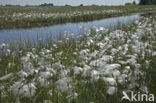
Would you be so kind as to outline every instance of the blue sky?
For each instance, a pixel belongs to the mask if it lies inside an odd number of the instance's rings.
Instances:
[[[122,5],[126,3],[127,2],[132,2],[133,0],[0,0],[0,5],[12,4],[15,5],[28,5],[26,4],[31,5],[38,5],[44,3],[53,3],[55,5],[63,5],[67,4],[75,6],[82,4],[87,5],[95,4],[100,5]],[[139,0],[134,0],[136,1],[137,1]]]

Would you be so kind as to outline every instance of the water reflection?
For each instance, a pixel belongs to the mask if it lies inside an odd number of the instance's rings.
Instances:
[[[135,19],[139,19],[140,18],[140,14],[132,14],[134,15],[125,16],[110,18],[109,18],[98,20],[88,22],[70,23],[56,25],[47,27],[43,27],[28,29],[17,29],[1,30],[0,33],[0,43],[5,42],[13,41],[14,42],[22,41],[27,40],[33,41],[38,39],[38,37],[41,37],[43,39],[48,37],[51,36],[55,39],[59,35],[64,34],[65,31],[69,33],[74,33],[76,37],[77,36],[81,34],[83,32],[84,28],[87,30],[95,26],[98,27],[102,27],[100,26],[107,28],[117,26],[119,22],[126,25],[131,24]]]

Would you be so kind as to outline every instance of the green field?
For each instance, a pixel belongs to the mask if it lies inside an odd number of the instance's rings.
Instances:
[[[151,12],[156,11],[156,7],[155,5],[151,6],[137,6],[139,5],[133,6],[134,5],[130,6],[81,6],[76,7],[70,6],[55,6],[49,7],[51,6],[35,7],[0,7],[0,29],[15,28],[33,27],[40,26],[45,26],[63,23],[67,22],[71,22],[88,21],[97,19],[113,17],[117,16],[126,15],[132,13]]]

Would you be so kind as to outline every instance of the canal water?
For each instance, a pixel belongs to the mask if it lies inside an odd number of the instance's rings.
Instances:
[[[90,29],[90,28],[97,27],[104,27],[108,29],[111,27],[114,27],[118,25],[119,23],[124,25],[128,25],[132,23],[133,23],[133,21],[140,18],[141,16],[141,14],[130,14],[132,15],[116,17],[110,18],[106,18],[104,19],[91,21],[87,22],[69,23],[55,25],[47,27],[41,27],[26,29],[8,29],[0,30],[0,44],[4,42],[4,43],[11,42],[17,42],[21,41],[23,42],[29,40],[31,42],[33,42],[39,39],[40,38],[44,39],[49,37],[53,37],[55,40],[58,36],[63,35],[66,33],[69,34],[69,33],[73,33],[75,36],[76,37],[83,33],[85,29],[86,31]]]

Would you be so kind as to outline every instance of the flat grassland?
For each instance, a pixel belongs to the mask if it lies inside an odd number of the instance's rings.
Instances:
[[[81,6],[74,7],[72,6],[45,6],[19,7],[20,6],[14,7],[0,7],[0,29],[15,28],[33,27],[40,26],[46,26],[51,25],[68,22],[72,22],[87,21],[104,18],[107,18],[117,16],[126,15],[130,13],[134,13],[149,12],[156,11],[156,6],[152,5],[154,6],[149,5],[151,6]]]

